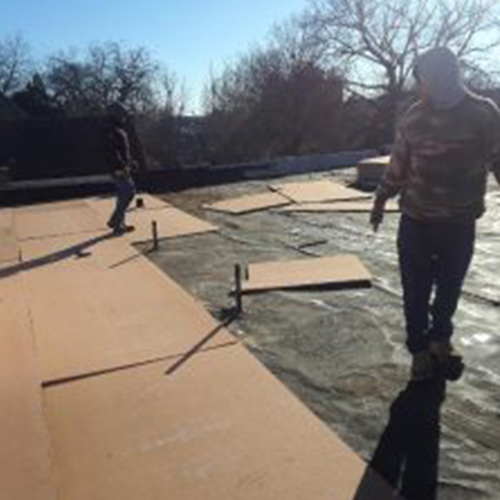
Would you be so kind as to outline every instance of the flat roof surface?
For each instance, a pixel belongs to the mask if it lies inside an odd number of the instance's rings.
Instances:
[[[277,209],[237,216],[203,210],[202,204],[266,192],[269,181],[255,181],[195,189],[164,195],[167,200],[179,207],[204,217],[219,228],[219,232],[162,244],[159,251],[148,255],[152,260],[203,302],[216,317],[234,304],[229,294],[233,284],[234,264],[246,265],[256,262],[296,259],[305,256],[347,253],[359,256],[374,275],[373,288],[366,290],[326,291],[279,291],[243,297],[245,314],[228,328],[282,381],[311,409],[363,457],[371,458],[387,423],[391,405],[408,384],[409,358],[404,347],[405,336],[396,249],[399,214],[388,214],[377,235],[370,230],[367,213],[282,213]],[[500,381],[500,335],[498,331],[499,309],[492,304],[500,297],[498,238],[500,227],[500,189],[491,181],[487,198],[487,213],[478,223],[476,252],[455,318],[455,342],[464,355],[467,366],[463,379],[456,384],[448,384],[446,400],[441,409],[442,437],[440,463],[439,500],[475,500],[479,494],[488,500],[496,500],[500,486],[497,470],[500,462],[500,446],[498,385]],[[356,169],[334,172],[335,181],[355,181]],[[285,182],[300,182],[331,177],[326,174],[295,176]]]
[[[275,499],[361,500],[394,498],[388,486],[368,469],[365,462],[277,379],[225,327],[175,281],[155,267],[133,244],[133,236],[113,237],[103,229],[107,214],[90,199],[26,207],[5,213],[4,224],[11,229],[20,248],[20,260],[0,265],[0,348],[1,362],[0,459],[9,466],[1,468],[2,491],[14,500],[125,500],[171,498],[198,500],[229,498],[238,500]],[[173,208],[159,203],[156,209],[131,210],[134,219],[164,216],[166,223]],[[161,244],[191,240],[170,235]],[[190,214],[185,223],[200,219]]]

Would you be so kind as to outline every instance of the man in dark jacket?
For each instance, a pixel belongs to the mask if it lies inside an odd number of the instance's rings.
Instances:
[[[117,236],[126,232],[133,231],[134,227],[125,224],[125,214],[128,207],[132,201],[135,195],[135,188],[131,173],[132,165],[133,161],[131,156],[129,140],[126,130],[126,125],[129,118],[128,114],[124,107],[120,103],[115,103],[108,107],[109,123],[109,128],[107,140],[108,152],[108,164],[116,186],[116,206],[107,224]]]
[[[435,48],[417,58],[414,72],[419,100],[404,115],[398,125],[390,163],[378,188],[371,216],[371,222],[375,230],[382,221],[385,203],[391,197],[400,194],[401,217],[398,236],[398,252],[403,289],[408,351],[413,355],[412,375],[415,380],[429,379],[442,364],[447,362],[453,351],[451,340],[453,329],[452,318],[456,310],[463,282],[473,254],[475,235],[475,221],[483,214],[487,175],[490,168],[500,180],[500,111],[492,101],[473,94],[463,85],[456,56],[447,48]],[[435,292],[432,305],[429,304],[433,287]]]

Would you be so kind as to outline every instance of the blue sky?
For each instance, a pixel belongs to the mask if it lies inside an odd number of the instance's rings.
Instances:
[[[35,58],[39,59],[51,53],[70,48],[84,48],[91,42],[113,41],[124,42],[129,47],[143,46],[149,49],[153,56],[184,80],[192,98],[192,106],[196,107],[197,100],[212,66],[216,70],[229,61],[266,39],[273,24],[286,20],[290,15],[300,12],[307,4],[307,0],[252,0],[248,1],[214,0],[53,0],[0,0],[0,40],[6,36],[20,34],[31,45]]]

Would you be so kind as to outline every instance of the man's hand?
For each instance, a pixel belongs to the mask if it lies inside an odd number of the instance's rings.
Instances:
[[[384,211],[385,203],[381,203],[375,200],[370,216],[370,223],[372,227],[374,232],[377,232],[379,226],[383,221],[384,215]]]

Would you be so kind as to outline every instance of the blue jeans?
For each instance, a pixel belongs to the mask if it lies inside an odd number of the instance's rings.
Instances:
[[[412,353],[427,350],[430,341],[448,341],[453,333],[452,318],[456,310],[462,287],[473,253],[475,237],[475,222],[462,224],[420,221],[402,214],[399,227],[398,240],[399,261],[403,290],[408,350]],[[434,298],[431,306],[430,299],[434,288]]]
[[[125,220],[125,212],[135,196],[135,187],[131,178],[115,178],[116,196],[116,203],[115,208],[107,224],[114,229],[119,229],[124,226]]]

